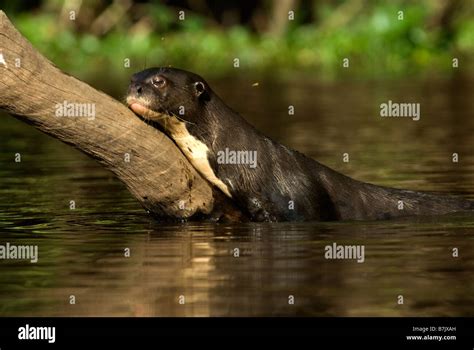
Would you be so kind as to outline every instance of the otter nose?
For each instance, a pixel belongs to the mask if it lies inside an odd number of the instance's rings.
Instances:
[[[137,95],[141,95],[143,91],[143,89],[142,84],[138,83],[132,83],[132,91],[134,91]]]
[[[143,89],[141,83],[132,81],[130,85],[130,90],[131,92],[136,94],[137,95],[141,95],[143,91]]]

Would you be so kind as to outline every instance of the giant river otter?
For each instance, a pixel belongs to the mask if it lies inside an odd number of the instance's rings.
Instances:
[[[204,178],[230,198],[255,221],[338,220],[372,220],[414,215],[433,215],[474,209],[474,203],[464,199],[378,186],[358,181],[337,172],[300,153],[270,139],[257,130],[223,102],[200,76],[183,70],[172,68],[151,68],[133,75],[127,94],[126,102],[133,111],[145,119],[157,121]]]

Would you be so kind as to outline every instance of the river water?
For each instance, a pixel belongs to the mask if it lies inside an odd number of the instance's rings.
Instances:
[[[30,244],[39,246],[39,262],[0,260],[0,316],[60,316],[77,315],[100,316],[302,316],[474,316],[474,214],[456,214],[439,217],[424,217],[372,222],[280,223],[217,224],[201,223],[163,224],[149,217],[119,181],[92,159],[3,113],[0,134],[0,244]],[[474,199],[474,155],[473,80],[462,78],[447,80],[370,82],[366,81],[318,82],[303,79],[297,82],[256,82],[249,79],[211,82],[214,88],[226,101],[267,135],[318,160],[334,169],[361,180],[387,186],[447,193]],[[403,118],[380,118],[380,104],[388,101],[420,103],[421,117],[419,121]],[[331,260],[325,258],[325,247],[334,243],[365,246],[365,260],[361,264],[354,260]],[[76,210],[70,210],[69,200],[75,200]],[[288,105],[294,106],[294,115],[288,115]],[[15,162],[15,153],[21,153],[21,162]],[[458,153],[459,161],[453,163],[453,153]],[[348,153],[349,162],[343,162],[343,153]]]

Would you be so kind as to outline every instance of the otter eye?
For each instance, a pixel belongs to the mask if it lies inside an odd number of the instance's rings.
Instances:
[[[166,82],[164,78],[160,76],[159,76],[152,78],[152,84],[156,87],[161,88],[165,86]]]

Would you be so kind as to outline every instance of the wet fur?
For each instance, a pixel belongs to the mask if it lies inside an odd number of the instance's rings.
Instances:
[[[474,202],[463,199],[378,186],[357,181],[339,173],[300,153],[290,149],[266,137],[230,108],[214,93],[202,78],[192,73],[176,69],[166,68],[152,68],[134,75],[128,96],[134,98],[140,97],[147,102],[147,107],[171,118],[175,117],[182,122],[188,133],[208,147],[207,154],[209,164],[215,176],[227,186],[233,200],[256,221],[348,220],[361,220],[386,219],[403,216],[418,215],[434,215],[474,209]],[[257,151],[257,167],[253,169],[247,165],[225,164],[217,164],[217,153],[227,148],[236,151]],[[150,77],[160,75],[166,78],[167,84],[166,89],[160,90],[149,86]],[[195,82],[201,82],[206,89],[198,94],[195,89]],[[179,106],[185,106],[185,116],[179,116]],[[141,96],[136,95],[136,84],[142,87]],[[399,210],[399,201],[403,201],[403,209]],[[290,201],[293,201],[294,209],[290,209]],[[162,125],[167,129],[165,120]]]

